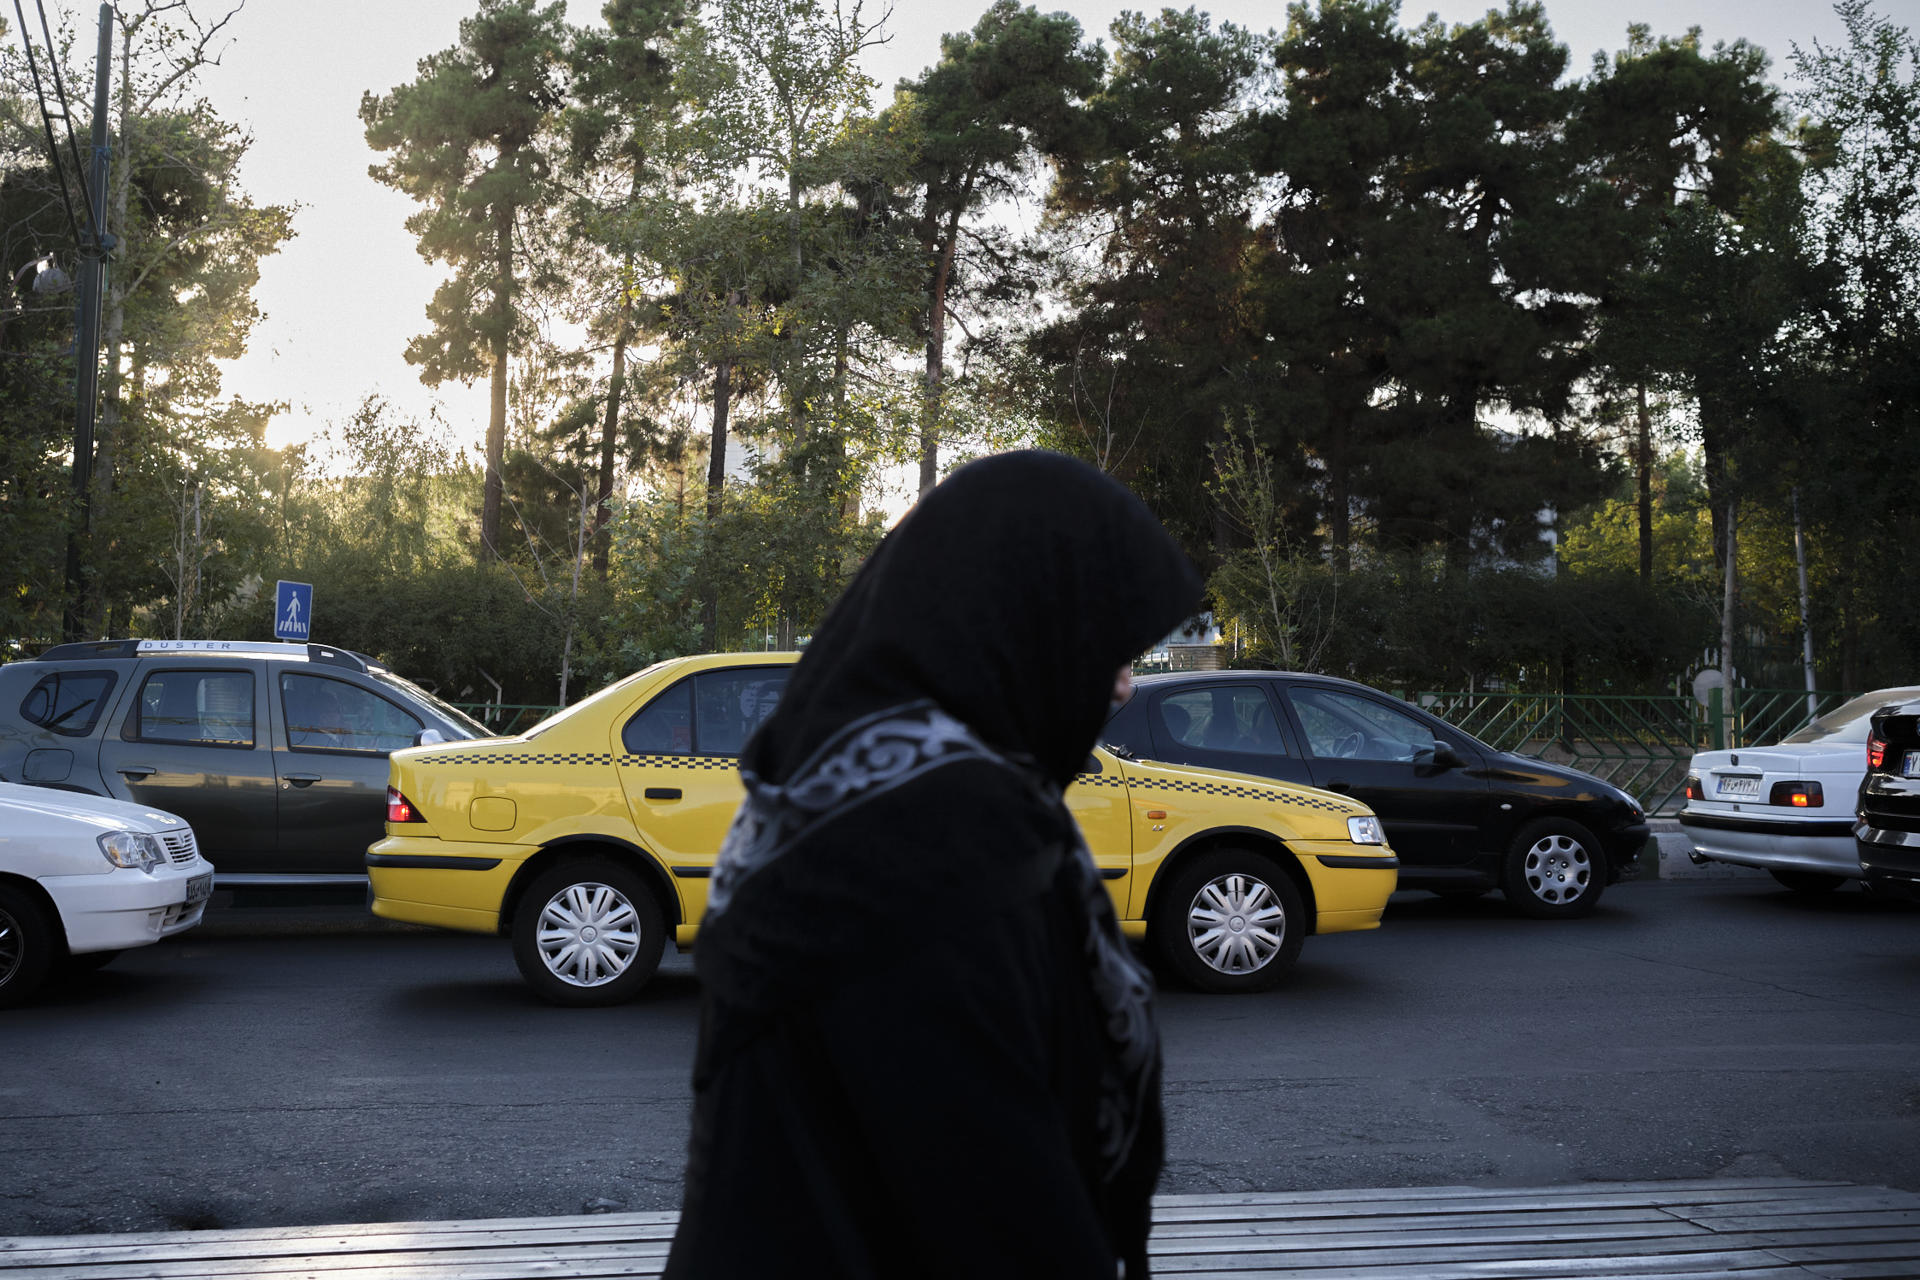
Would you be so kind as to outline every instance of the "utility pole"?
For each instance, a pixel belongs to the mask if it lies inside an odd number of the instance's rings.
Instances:
[[[114,240],[106,231],[107,191],[109,176],[108,96],[112,53],[112,6],[103,2],[100,7],[91,139],[92,150],[87,235],[80,254],[75,347],[75,416],[72,473],[76,511],[67,542],[66,589],[67,610],[63,619],[63,640],[82,640],[90,593],[86,561],[90,532],[91,488],[94,428],[99,379],[100,314],[108,259]]]
[[[1810,722],[1818,714],[1814,649],[1811,627],[1806,538],[1800,512],[1799,489],[1797,485],[1791,489],[1799,599],[1802,627],[1804,680],[1807,693],[1807,714]]]

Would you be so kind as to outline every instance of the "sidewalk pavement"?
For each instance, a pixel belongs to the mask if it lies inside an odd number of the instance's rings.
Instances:
[[[1199,1280],[1530,1280],[1733,1276],[1741,1280],[1920,1278],[1920,1194],[1834,1182],[1775,1178],[1591,1184],[1538,1188],[1426,1187],[1337,1191],[1158,1196],[1151,1251],[1156,1274]],[[0,1239],[0,1272],[26,1280],[232,1280],[236,1277],[324,1280],[545,1280],[657,1276],[663,1267],[676,1214],[643,1214]],[[963,1259],[968,1224],[954,1222],[953,1249]]]

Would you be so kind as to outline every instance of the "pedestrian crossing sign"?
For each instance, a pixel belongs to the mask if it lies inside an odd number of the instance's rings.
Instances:
[[[277,584],[274,629],[274,635],[277,640],[305,642],[309,640],[311,629],[313,586],[309,583],[280,580]]]

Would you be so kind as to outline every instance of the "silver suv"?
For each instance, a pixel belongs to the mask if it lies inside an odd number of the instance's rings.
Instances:
[[[490,736],[486,727],[363,655],[322,645],[208,641],[129,640],[59,645],[36,657],[0,666],[0,780],[116,798],[175,813],[192,825],[222,888],[364,884],[364,850],[383,836],[389,752],[416,744]]]

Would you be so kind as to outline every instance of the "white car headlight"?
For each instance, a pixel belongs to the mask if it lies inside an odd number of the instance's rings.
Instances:
[[[1384,845],[1386,841],[1383,827],[1376,815],[1349,817],[1347,821],[1351,840],[1358,844]]]
[[[167,862],[165,851],[155,837],[145,833],[120,831],[103,834],[97,839],[103,855],[115,866],[151,873],[153,867]]]

